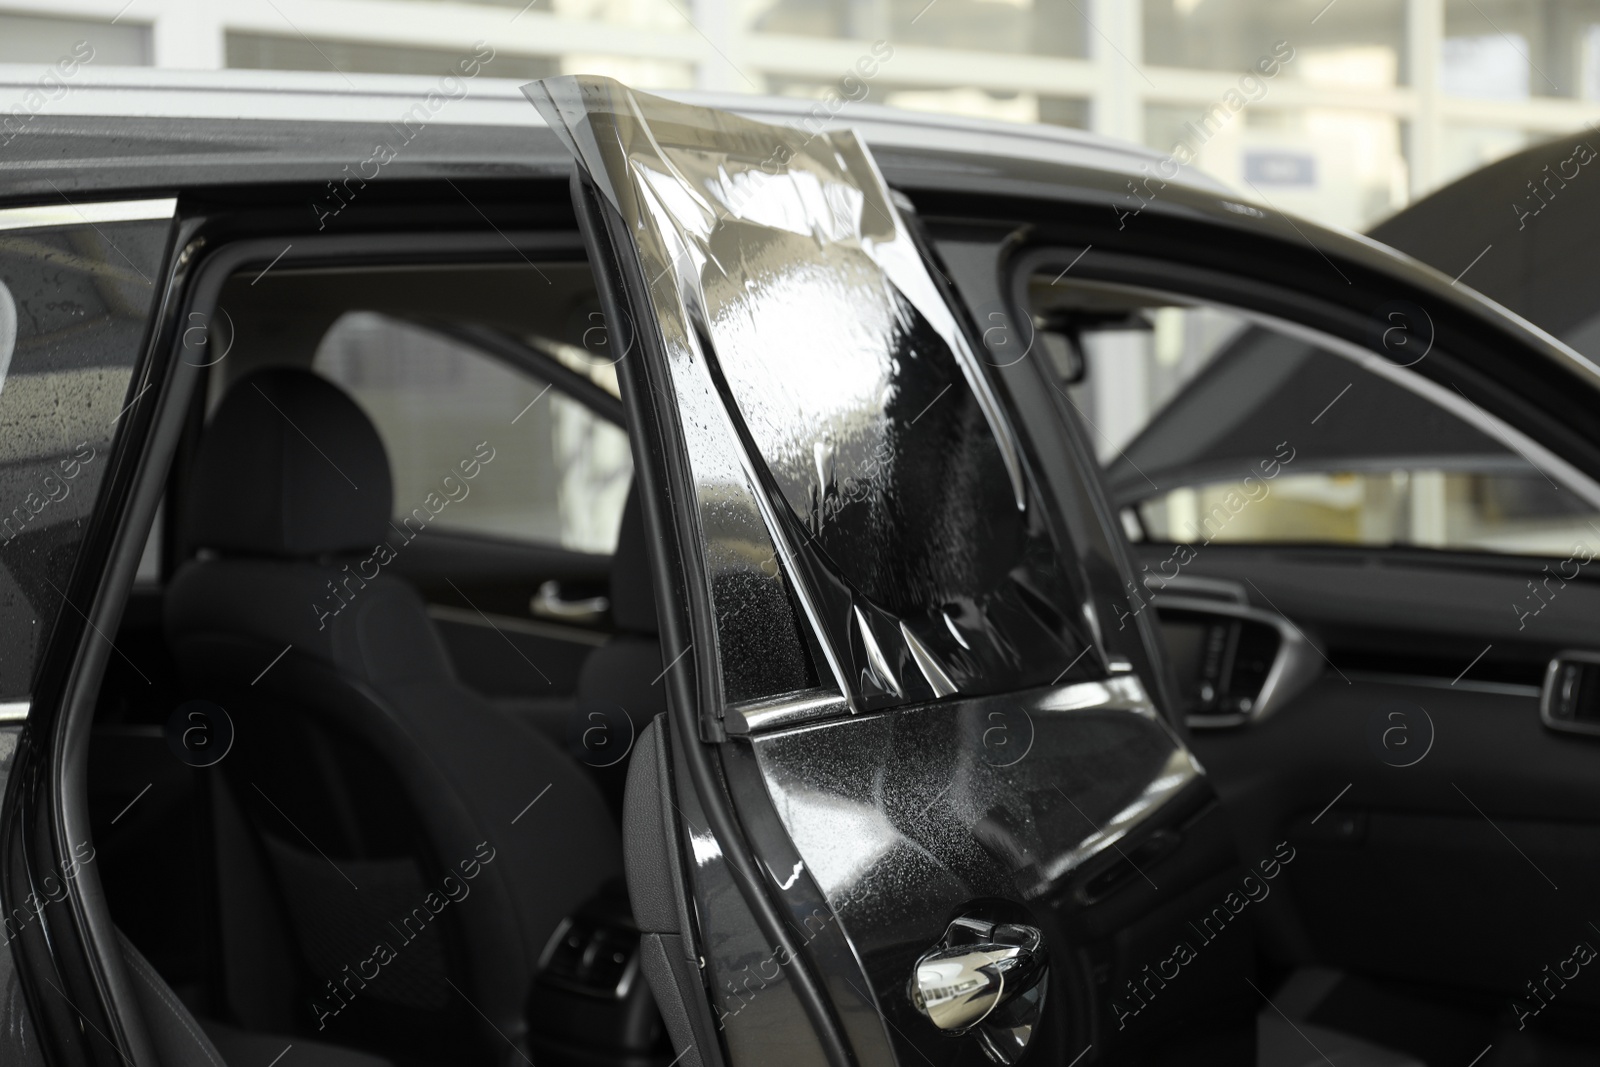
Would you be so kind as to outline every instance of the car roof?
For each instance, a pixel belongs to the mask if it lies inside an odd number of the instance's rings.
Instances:
[[[403,122],[430,127],[430,136],[404,145],[392,174],[418,176],[450,160],[520,177],[533,173],[566,174],[570,158],[519,89],[525,80],[483,77],[458,80],[466,95],[451,99],[437,77],[252,70],[182,71],[148,68],[86,67],[45,87],[39,65],[0,64],[0,95],[26,102],[19,131],[0,155],[0,194],[51,193],[49,181],[64,190],[281,178],[319,162],[315,180],[328,178],[327,164],[359,163],[370,156],[373,141],[386,137],[392,142]],[[1148,174],[1163,157],[1147,148],[1074,129],[968,119],[846,101],[833,112],[817,100],[698,92],[666,92],[664,96],[776,123],[802,124],[810,130],[855,128],[878,154],[889,149],[904,165],[952,168],[1039,164],[1133,176]],[[1172,181],[1214,195],[1229,190],[1190,167]],[[36,91],[37,108],[26,105],[30,91]],[[432,92],[434,108],[418,111]]]
[[[462,97],[450,100],[443,79],[424,76],[245,70],[203,71],[82,66],[69,76],[40,65],[0,64],[0,93],[18,101],[0,119],[0,204],[54,203],[293,183],[321,187],[374,178],[375,145],[396,149],[381,169],[382,180],[567,179],[573,167],[569,154],[521,92],[522,79],[471,78]],[[986,121],[842,101],[831,114],[825,101],[698,92],[666,92],[661,96],[818,131],[853,128],[865,139],[889,182],[910,192],[1092,204],[1121,214],[1149,210],[1274,240],[1307,242],[1314,250],[1420,283],[1444,299],[1516,320],[1466,286],[1450,286],[1449,276],[1366,237],[1293,219],[1203,173],[1144,147],[1069,128]],[[1569,362],[1576,355],[1557,343],[1550,355]],[[1596,366],[1579,358],[1582,374],[1600,376]],[[404,136],[407,122],[427,133]]]

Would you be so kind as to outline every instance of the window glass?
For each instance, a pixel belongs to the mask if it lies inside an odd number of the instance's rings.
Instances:
[[[1440,70],[1442,89],[1458,96],[1516,101],[1541,96],[1600,99],[1600,3],[1595,0],[1446,0],[1444,38],[1441,43]]]
[[[0,231],[0,648],[0,701],[26,698],[44,637],[63,608],[67,583],[104,474],[117,421],[130,402],[129,385],[152,303],[168,229],[166,221],[84,224],[51,229]]]
[[[590,553],[612,553],[631,476],[631,459],[624,431],[558,390],[474,348],[377,313],[351,312],[341,317],[325,335],[315,357],[313,368],[348,391],[376,425],[390,457],[397,521],[439,493],[440,480],[464,461],[488,459],[462,499],[450,501],[429,523],[445,530],[547,544]]]
[[[839,121],[834,115],[851,102],[869,102],[914,111],[1002,121],[1049,124],[1088,129],[1090,116],[1087,99],[1028,92],[989,91],[971,87],[942,88],[896,84],[879,79],[826,83],[811,79],[772,75],[766,78],[768,93],[817,100],[817,107],[806,115],[789,120],[786,124],[819,129]]]
[[[1073,555],[1058,544],[984,367],[864,146],[848,129],[809,134],[639,93],[599,78],[549,82],[529,95],[626,222],[651,301],[652,333],[665,356],[706,540],[720,659],[741,658],[776,643],[800,655],[774,579],[790,580],[825,677],[856,709],[890,707],[953,695],[993,693],[1103,676]],[[770,590],[771,601],[756,603],[742,593],[744,584]]]
[[[1153,65],[1231,71],[1252,71],[1262,57],[1273,55],[1275,45],[1283,41],[1294,55],[1276,76],[1329,87],[1388,88],[1404,83],[1405,4],[1386,0],[1272,0],[1143,0],[1144,60]]]
[[[1235,114],[1220,97],[1212,107],[1151,105],[1146,108],[1145,143],[1183,163],[1189,162],[1233,187],[1248,190],[1278,210],[1310,218],[1323,224],[1360,230],[1407,203],[1410,172],[1400,122],[1395,116],[1373,111],[1319,107],[1281,108],[1251,103]],[[1127,208],[1138,208],[1140,201],[1129,196]]]
[[[231,68],[316,71],[320,72],[411,74],[437,76],[442,78],[441,95],[455,99],[466,94],[467,79],[479,76],[537,79],[559,73],[559,63],[554,57],[522,56],[501,53],[488,44],[459,50],[437,49],[311,38],[295,35],[270,35],[229,31],[225,36],[225,62]]]
[[[1102,666],[1085,662],[1089,639],[1067,569],[977,357],[882,187],[854,142],[837,150],[839,171],[790,171],[763,189],[765,213],[756,224],[713,232],[708,243],[720,262],[739,262],[726,251],[737,238],[765,252],[745,259],[751,274],[707,270],[701,275],[712,353],[706,360],[767,483],[765,490],[834,650],[842,652],[840,674],[862,707],[882,707],[952,695],[1002,692],[1057,683],[1076,669],[1090,677]]]
[[[1084,12],[1086,4],[1054,2],[1047,0],[872,0],[743,0],[740,6],[746,26],[755,32],[875,41],[973,51],[1032,54],[1081,58],[1087,56],[1088,28]]]
[[[685,28],[688,5],[675,0],[475,0],[475,2],[511,9],[513,23],[524,14],[534,13],[634,27],[679,30]],[[436,0],[411,0],[421,5]]]
[[[7,13],[0,15],[0,62],[29,63],[52,62],[62,83],[69,81],[82,64],[136,66],[150,65],[151,60],[148,28],[127,22],[115,24],[85,20],[41,17]],[[41,87],[52,99],[56,97],[56,82],[46,81]]]
[[[1413,546],[1566,557],[1600,539],[1600,515],[1483,427],[1486,416],[1461,398],[1439,393],[1394,361],[1316,342],[1229,309],[1121,287],[1053,280],[1053,273],[1036,278],[1031,287],[1035,320],[1063,378],[1060,387],[1085,419],[1116,503],[1129,510],[1135,536],[1175,543],[1309,543]],[[1403,338],[1393,337],[1392,355],[1411,359]],[[1425,342],[1412,338],[1419,359]]]

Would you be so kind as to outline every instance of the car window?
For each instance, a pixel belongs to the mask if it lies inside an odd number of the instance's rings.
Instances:
[[[1568,557],[1578,545],[1600,545],[1600,514],[1488,428],[1488,416],[1466,401],[1431,386],[1401,364],[1424,357],[1425,341],[1414,335],[1373,333],[1394,358],[1356,357],[1342,344],[1228,308],[1138,290],[1042,275],[1030,285],[1037,345],[1051,358],[1060,386],[1083,417],[1131,536],[1176,543],[1297,543],[1421,547]]]
[[[338,319],[321,340],[312,368],[347,390],[375,424],[387,450],[392,472],[397,523],[430,498],[441,503],[428,524],[446,530],[602,554],[614,551],[622,509],[631,479],[631,459],[625,432],[564,392],[471,346],[376,312],[349,312]],[[567,358],[566,346],[549,344],[552,354],[614,393],[615,375],[611,368]],[[474,457],[485,474],[468,483],[452,480],[460,499],[447,498],[440,486],[465,457]]]
[[[167,220],[87,222],[73,214],[65,226],[7,229],[15,213],[0,211],[0,635],[5,652],[0,657],[0,701],[26,699],[43,640],[63,608],[69,578],[102,481],[117,421],[136,397],[127,394],[151,309],[169,227]]]
[[[599,79],[558,79],[530,87],[530,95],[628,225],[655,313],[700,500],[702,531],[726,545],[725,530],[767,528],[767,538],[745,540],[742,567],[720,565],[736,552],[708,551],[718,623],[719,652],[725,661],[772,664],[771,648],[797,650],[771,578],[790,580],[835,685],[856,708],[885,708],[949,695],[995,693],[1097,676],[1100,670],[1080,594],[984,369],[866,148],[849,132],[802,138],[787,130],[636,93]]]

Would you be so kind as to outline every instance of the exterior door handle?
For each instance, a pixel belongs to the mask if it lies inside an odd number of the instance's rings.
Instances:
[[[600,621],[609,609],[610,603],[608,597],[600,596],[568,600],[562,597],[560,583],[554,579],[542,583],[530,601],[530,610],[534,615],[570,623],[592,623]]]
[[[992,1061],[1004,1064],[1015,1063],[1031,1038],[1045,991],[1048,961],[1040,930],[1030,926],[1010,923],[993,923],[971,918],[958,918],[950,924],[940,942],[917,959],[908,993],[914,1007],[942,1033],[955,1037],[976,1030],[979,1043]]]

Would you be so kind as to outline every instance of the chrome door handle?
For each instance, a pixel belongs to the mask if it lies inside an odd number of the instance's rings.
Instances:
[[[1027,925],[958,918],[949,925],[942,940],[917,959],[909,989],[912,1005],[940,1031],[953,1037],[977,1029],[980,1045],[993,1061],[1004,1064],[1015,1063],[1031,1037],[1045,990],[1048,961],[1040,930]]]
[[[603,618],[610,606],[609,598],[601,596],[569,600],[562,597],[560,583],[555,580],[543,582],[530,601],[530,610],[534,615],[570,623],[587,623],[596,622]]]

